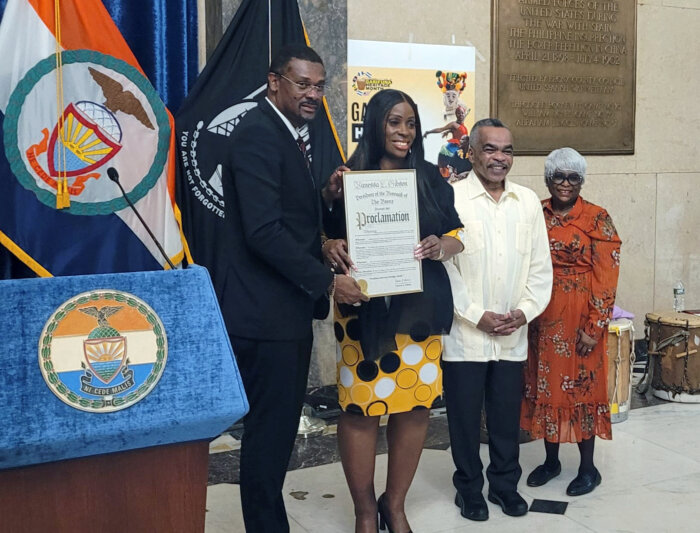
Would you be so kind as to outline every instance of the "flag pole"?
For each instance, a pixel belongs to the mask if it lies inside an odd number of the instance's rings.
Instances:
[[[268,0],[268,66],[271,62],[272,58],[272,13],[271,4],[272,0]],[[298,3],[297,6],[298,8]]]

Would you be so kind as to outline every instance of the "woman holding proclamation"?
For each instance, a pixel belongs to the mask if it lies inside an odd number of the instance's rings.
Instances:
[[[543,485],[562,471],[558,453],[560,442],[577,442],[580,454],[579,473],[568,486],[567,493],[571,497],[588,493],[601,483],[601,476],[593,461],[595,436],[611,440],[611,423],[607,391],[607,329],[615,299],[620,261],[620,240],[610,217],[604,209],[581,198],[579,193],[585,180],[586,160],[573,148],[561,148],[550,153],[545,162],[545,181],[551,195],[543,204],[554,272],[552,297],[546,310],[529,326],[529,354],[525,370],[525,392],[520,425],[530,432],[533,438],[544,438],[546,460],[529,475],[527,484],[534,487]]]
[[[336,306],[334,329],[339,344],[338,381],[339,401],[343,411],[338,422],[338,442],[343,466],[355,507],[356,532],[377,532],[377,512],[380,528],[396,533],[407,533],[410,529],[404,509],[405,499],[419,461],[428,425],[429,408],[442,394],[440,359],[442,350],[441,335],[449,331],[452,322],[453,308],[448,276],[442,263],[463,249],[457,234],[462,225],[453,205],[453,192],[436,167],[424,160],[421,125],[416,105],[408,95],[400,91],[388,89],[376,93],[368,103],[363,126],[363,135],[345,170],[382,170],[415,169],[417,176],[418,208],[421,241],[414,248],[414,258],[422,262],[423,292],[373,298],[357,307],[342,305]],[[347,274],[355,267],[348,255],[341,193],[332,179],[324,194],[335,200],[331,213],[337,224],[326,224],[326,234],[332,238],[323,245],[325,259],[339,272]],[[385,493],[376,499],[374,488],[375,456],[380,416],[389,414],[386,432],[388,447],[388,470]]]

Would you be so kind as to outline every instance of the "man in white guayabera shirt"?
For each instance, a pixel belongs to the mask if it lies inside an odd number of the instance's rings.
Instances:
[[[519,419],[522,390],[522,363],[527,357],[527,324],[541,313],[549,302],[552,286],[552,268],[547,234],[541,204],[535,193],[506,179],[513,162],[513,142],[510,130],[498,119],[483,119],[472,127],[468,153],[474,169],[467,178],[454,184],[455,206],[464,225],[462,240],[465,249],[453,259],[453,268],[449,268],[454,300],[455,318],[450,335],[444,338],[443,378],[453,459],[456,467],[453,479],[457,492],[455,501],[464,517],[473,520],[487,520],[488,508],[482,493],[484,482],[479,454],[481,409],[485,405],[489,438],[490,463],[486,472],[489,483],[488,500],[501,506],[504,513],[515,517],[527,514],[528,505],[516,490],[521,471],[519,463]]]

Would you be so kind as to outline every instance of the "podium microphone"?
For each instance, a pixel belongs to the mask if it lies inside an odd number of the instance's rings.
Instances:
[[[120,190],[122,195],[136,215],[165,259],[170,268],[174,270],[175,266],[172,262],[159,242],[137,210],[132,202],[127,195],[119,180],[119,175],[117,171],[114,167],[109,167],[107,170],[107,174],[110,180],[111,180],[117,184]]]

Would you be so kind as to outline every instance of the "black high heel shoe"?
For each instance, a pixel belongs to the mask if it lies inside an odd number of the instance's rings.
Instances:
[[[391,526],[390,515],[385,505],[385,498],[386,494],[384,492],[377,501],[377,505],[379,517],[379,530],[382,531],[388,530],[388,533],[395,533]],[[408,531],[408,533],[412,533],[412,531]]]

